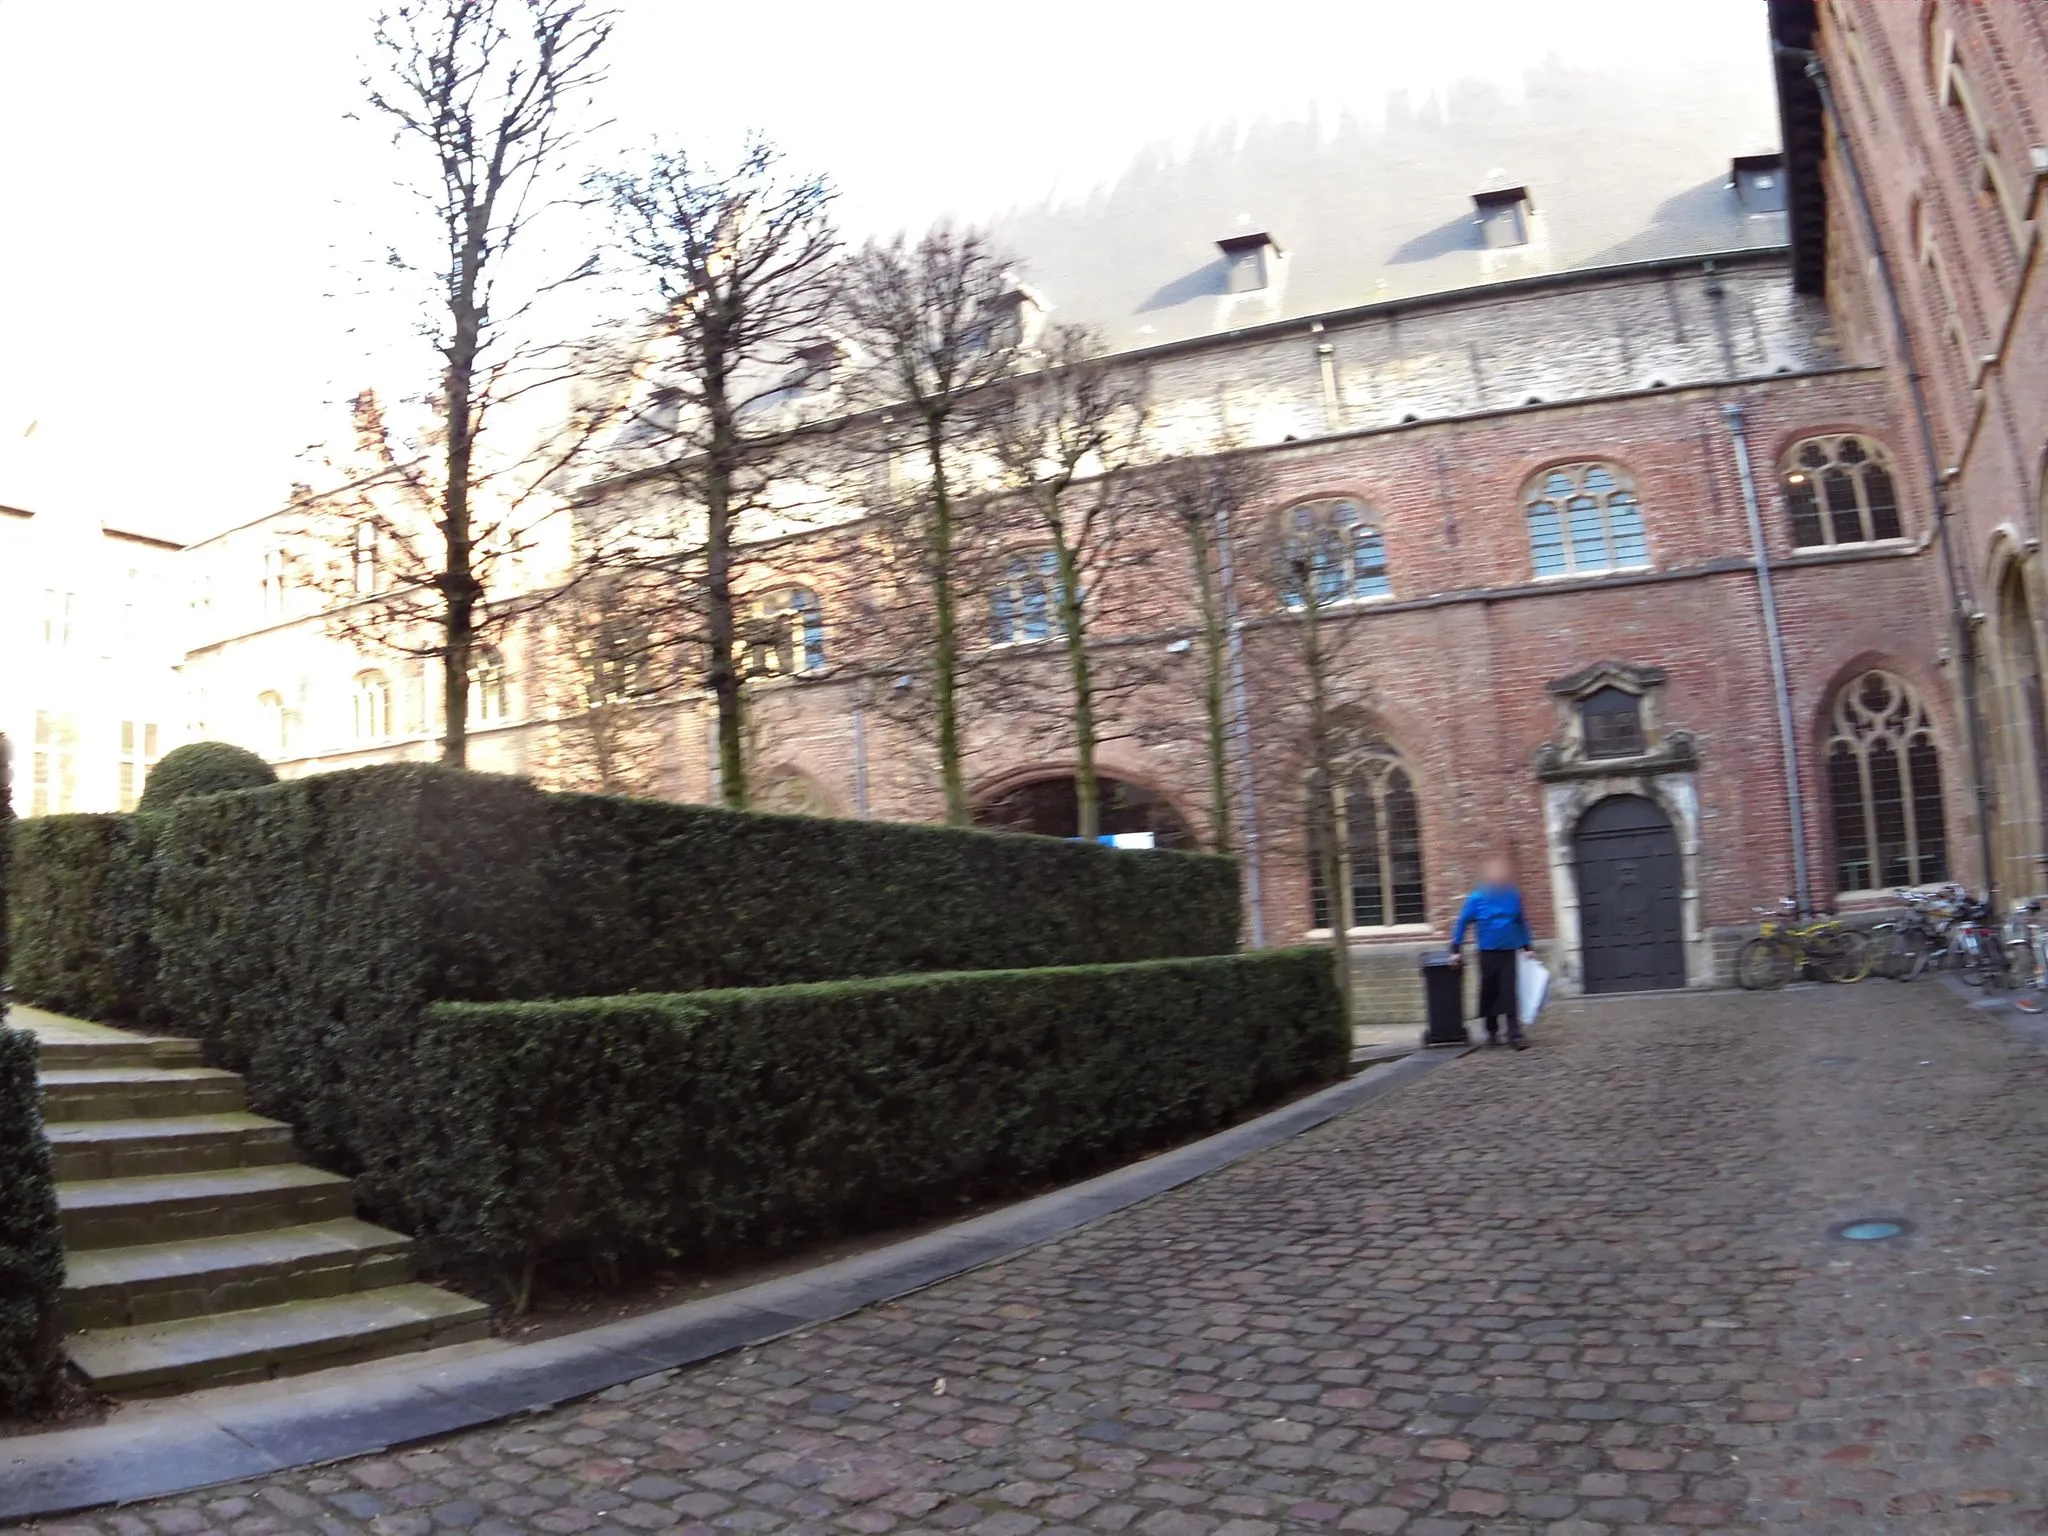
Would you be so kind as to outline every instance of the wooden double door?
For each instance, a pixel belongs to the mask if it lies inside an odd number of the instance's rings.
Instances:
[[[1669,817],[1653,801],[1639,796],[1617,795],[1594,803],[1581,818],[1574,836],[1584,987],[1588,993],[1621,992],[1685,987],[1686,977],[1681,904],[1682,868],[1676,836]]]

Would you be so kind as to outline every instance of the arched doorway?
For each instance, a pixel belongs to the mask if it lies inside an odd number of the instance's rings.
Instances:
[[[1036,780],[1010,788],[982,802],[974,812],[976,826],[1072,839],[1078,835],[1078,800],[1074,778],[1067,775]],[[1098,779],[1100,799],[1100,830],[1103,835],[1152,832],[1158,848],[1191,849],[1198,845],[1184,820],[1162,796],[1140,785],[1108,777]]]
[[[1637,795],[1614,795],[1596,802],[1581,818],[1574,833],[1574,853],[1579,900],[1582,969],[1586,993],[1682,988],[1687,982],[1680,904],[1682,875],[1677,839],[1670,819],[1655,802]]]

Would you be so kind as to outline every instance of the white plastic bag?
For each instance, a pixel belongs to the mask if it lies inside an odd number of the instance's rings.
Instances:
[[[1525,1029],[1532,1024],[1544,1005],[1550,984],[1550,974],[1540,961],[1524,950],[1517,956],[1516,991],[1520,1023]]]

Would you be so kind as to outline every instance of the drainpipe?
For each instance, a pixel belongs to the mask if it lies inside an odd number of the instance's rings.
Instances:
[[[1242,803],[1240,818],[1244,840],[1247,895],[1250,918],[1250,935],[1253,948],[1265,947],[1262,895],[1261,848],[1256,810],[1255,777],[1252,759],[1242,620],[1235,595],[1233,543],[1227,507],[1217,513],[1217,542],[1222,593],[1227,619],[1227,652],[1231,674],[1232,714],[1231,730],[1240,779]]]
[[[1805,75],[1814,82],[1838,145],[1863,229],[1875,262],[1882,291],[1906,369],[1906,377],[1931,484],[1942,563],[1951,602],[1976,803],[1978,839],[1988,903],[1997,908],[1997,884],[1989,826],[1990,798],[1977,696],[1977,653],[1974,606],[1968,601],[1952,544],[1946,479],[1940,461],[1922,373],[1899,298],[1887,248],[1880,233],[1856,150],[1848,135],[1826,71],[1818,53],[1780,46],[1778,52],[1803,61]]]
[[[1806,821],[1785,651],[1741,403],[1730,401],[1723,406],[1736,459],[1753,552],[1773,682],[1788,812],[1791,826],[1796,895],[1802,913],[1814,911],[1807,856]]]

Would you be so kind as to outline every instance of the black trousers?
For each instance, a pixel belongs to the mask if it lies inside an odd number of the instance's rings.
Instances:
[[[1517,991],[1517,970],[1518,950],[1481,949],[1479,953],[1479,1014],[1490,1035],[1498,1033],[1504,1021],[1508,1039],[1519,1039],[1522,1033],[1519,1017]]]

